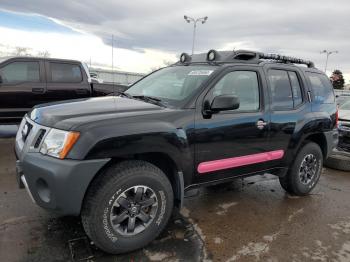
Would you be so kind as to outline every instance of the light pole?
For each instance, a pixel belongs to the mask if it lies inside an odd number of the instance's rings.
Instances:
[[[334,53],[335,54],[339,52],[337,51],[332,51],[324,50],[320,52],[321,54],[326,53],[326,60],[325,69],[325,73],[326,73],[328,62],[329,56]]]
[[[194,52],[195,39],[196,33],[197,22],[201,22],[203,24],[207,21],[208,17],[208,16],[203,17],[195,19],[191,17],[184,15],[184,19],[185,19],[187,23],[193,22],[194,23],[193,34],[192,51],[192,56]]]

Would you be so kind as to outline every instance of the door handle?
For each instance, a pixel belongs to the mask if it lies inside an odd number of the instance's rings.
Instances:
[[[268,124],[263,120],[258,120],[256,124],[257,128],[260,130],[264,129],[264,127]]]
[[[43,94],[45,91],[45,89],[43,88],[32,88],[32,93],[39,94]]]

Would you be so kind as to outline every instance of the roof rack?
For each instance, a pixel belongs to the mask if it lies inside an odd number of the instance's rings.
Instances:
[[[277,54],[273,54],[259,53],[259,57],[260,59],[273,60],[278,61],[284,63],[303,64],[308,66],[310,68],[314,68],[314,63],[311,61],[293,57],[285,56]]]
[[[217,51],[213,49],[206,53],[196,54],[191,56],[185,53],[181,54],[179,63],[183,64],[187,64],[192,62],[196,63],[200,62],[201,63],[205,62],[214,63],[235,63],[233,62],[242,63],[260,63],[264,60],[273,60],[282,63],[304,64],[311,68],[315,67],[313,62],[297,58],[275,54],[270,54],[252,51],[245,50],[227,51]]]

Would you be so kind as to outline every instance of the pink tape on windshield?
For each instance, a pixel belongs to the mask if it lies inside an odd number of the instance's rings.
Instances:
[[[211,161],[205,162],[203,162],[199,164],[197,169],[198,173],[202,173],[201,174],[220,170],[243,166],[259,163],[275,160],[283,158],[284,154],[284,150],[275,150],[277,151],[273,151],[267,152],[254,154],[243,156],[230,158]]]

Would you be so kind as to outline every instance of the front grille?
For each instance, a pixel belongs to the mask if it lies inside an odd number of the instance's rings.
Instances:
[[[46,130],[44,129],[40,129],[38,137],[34,145],[34,148],[38,148],[39,147],[46,132]]]

